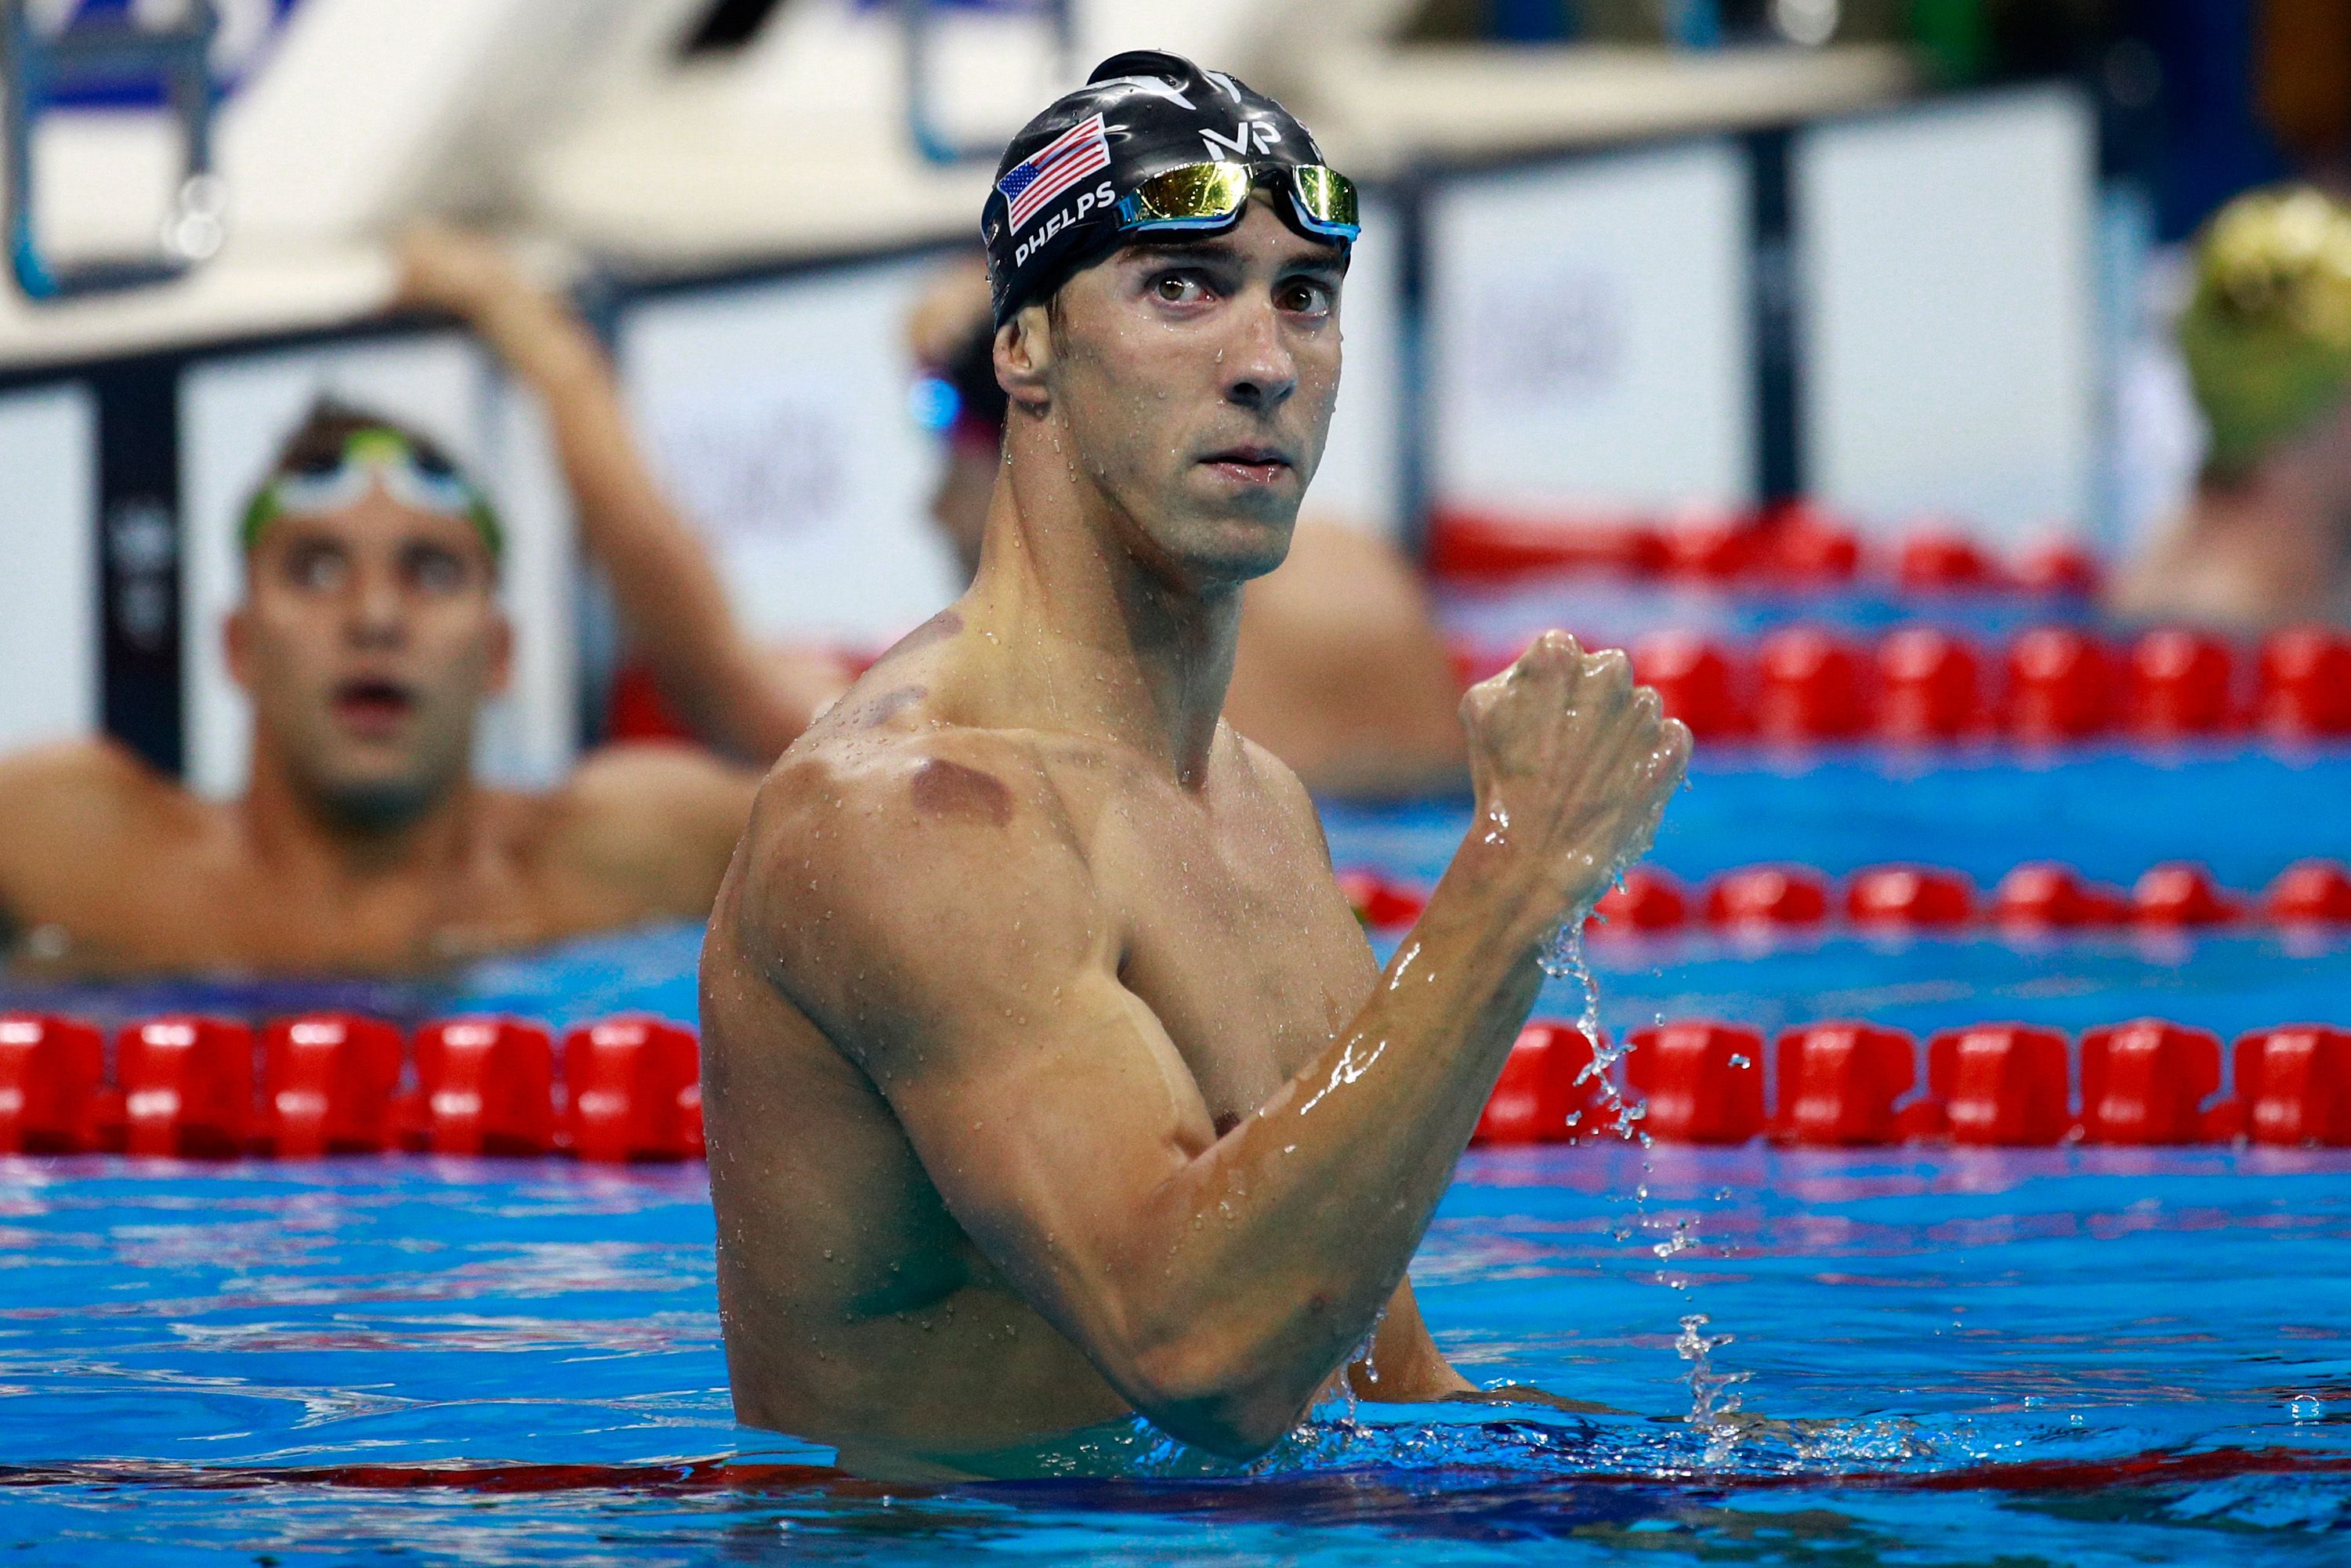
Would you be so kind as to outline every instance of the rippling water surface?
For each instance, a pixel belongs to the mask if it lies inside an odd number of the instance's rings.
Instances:
[[[1827,1563],[2345,1562],[2351,1549],[2351,1155],[2074,1150],[1928,1156],[1614,1148],[1474,1154],[1416,1268],[1438,1339],[1474,1378],[1524,1378],[1614,1412],[1575,1416],[1530,1406],[1325,1408],[1273,1458],[1241,1476],[1163,1446],[1134,1477],[905,1490],[847,1480],[824,1452],[732,1424],[716,1333],[706,1197],[699,1168],[601,1173],[562,1165],[400,1161],[201,1167],[90,1159],[0,1163],[0,1547],[12,1563],[926,1561],[983,1552],[1070,1563],[1592,1560]],[[1693,1420],[1694,1381],[1718,1414]]]

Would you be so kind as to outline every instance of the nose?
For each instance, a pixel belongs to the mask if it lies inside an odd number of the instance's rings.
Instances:
[[[1296,361],[1286,340],[1278,313],[1270,299],[1249,299],[1237,313],[1235,338],[1225,349],[1226,394],[1229,402],[1255,413],[1270,413],[1288,401],[1296,390],[1298,380]]]
[[[406,627],[403,600],[396,572],[383,565],[371,563],[352,574],[352,589],[347,611],[347,633],[353,645],[365,649],[394,648],[403,643]]]

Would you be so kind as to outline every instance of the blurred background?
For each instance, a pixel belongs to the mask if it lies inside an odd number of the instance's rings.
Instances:
[[[281,437],[322,392],[413,420],[476,467],[507,515],[521,679],[489,721],[485,767],[511,782],[549,781],[614,726],[614,685],[628,658],[578,550],[537,407],[450,325],[390,313],[395,236],[420,218],[451,218],[510,239],[570,291],[611,348],[640,430],[751,625],[773,639],[879,649],[955,594],[956,564],[925,516],[955,408],[908,348],[908,310],[973,246],[980,202],[1009,131],[1108,52],[1160,46],[1232,71],[1286,101],[1370,203],[1346,300],[1347,364],[1338,422],[1308,512],[1384,536],[1429,570],[1465,672],[1543,621],[1613,641],[1662,624],[1734,629],[1754,619],[1750,543],[1792,518],[1858,551],[1813,564],[1897,592],[2012,584],[2079,595],[2183,505],[2204,449],[2168,325],[2191,281],[2183,242],[2228,197],[2289,175],[2335,183],[2351,130],[2351,10],[2331,0],[6,0],[9,285],[0,298],[0,747],[107,731],[212,795],[241,783],[246,720],[219,657],[219,620],[236,592],[234,520]]]

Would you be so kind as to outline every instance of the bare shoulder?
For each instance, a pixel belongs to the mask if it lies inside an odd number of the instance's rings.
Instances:
[[[1287,825],[1299,831],[1321,849],[1326,865],[1330,857],[1320,815],[1311,796],[1294,770],[1262,745],[1233,731],[1232,736],[1249,775]]]
[[[598,748],[580,762],[558,793],[569,803],[581,809],[623,811],[659,808],[684,800],[726,799],[747,806],[757,786],[757,775],[697,747],[664,741],[621,743]]]
[[[651,742],[609,747],[590,755],[560,787],[540,801],[552,848],[598,880],[617,885],[641,904],[644,914],[694,915],[705,913],[748,816],[757,788],[757,776],[693,747]]]
[[[196,825],[205,814],[205,807],[179,785],[116,741],[102,739],[57,743],[0,758],[0,813],[5,813],[13,831],[5,836],[30,848],[62,853],[79,847],[89,832],[116,834],[142,828],[163,831]]]
[[[1079,833],[1043,749],[1050,742],[1018,732],[929,726],[919,729],[817,730],[789,750],[764,783],[737,863],[737,934],[746,951],[805,1010],[828,1026],[870,1010],[850,989],[857,978],[871,978],[872,996],[916,1006],[960,969],[1014,962],[1012,949],[1041,956],[1091,943],[1101,916]]]

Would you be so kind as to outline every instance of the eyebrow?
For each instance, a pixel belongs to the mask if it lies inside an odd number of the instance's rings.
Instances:
[[[1245,267],[1248,259],[1238,247],[1221,236],[1209,236],[1195,239],[1138,240],[1126,246],[1126,254],[1146,264],[1165,264],[1191,260]],[[1318,244],[1306,253],[1283,259],[1278,270],[1288,271],[1311,270],[1343,276],[1351,264],[1353,249]]]

